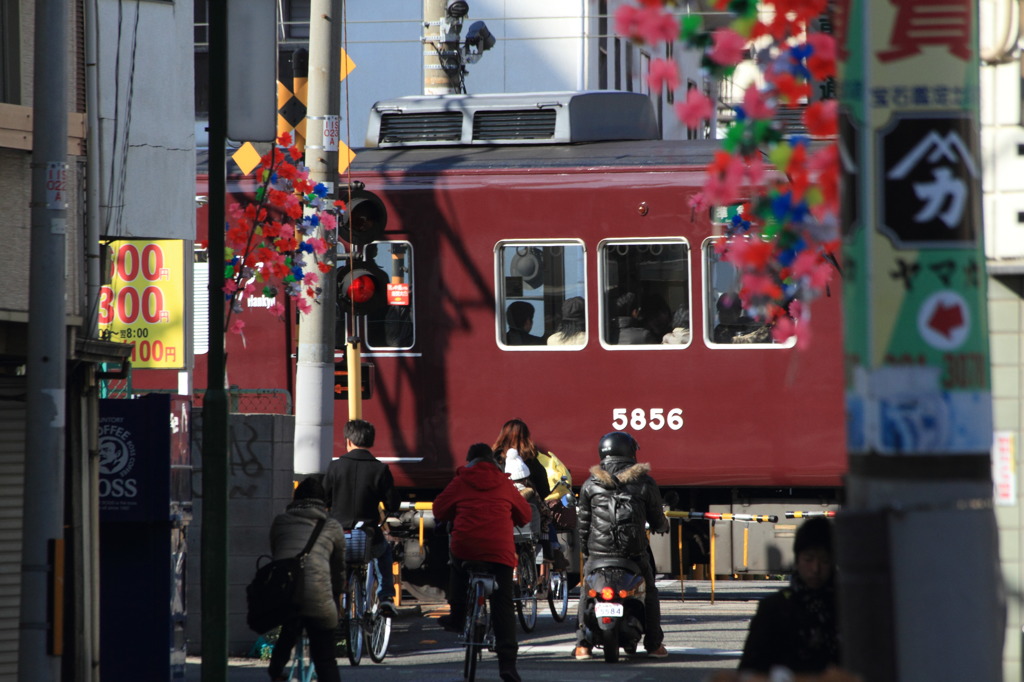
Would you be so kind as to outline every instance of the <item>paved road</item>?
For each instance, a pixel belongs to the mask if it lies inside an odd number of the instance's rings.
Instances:
[[[555,623],[543,601],[537,628],[528,635],[519,628],[520,645],[519,670],[524,680],[597,680],[702,682],[714,671],[735,667],[757,599],[782,586],[779,582],[757,581],[716,581],[715,602],[711,603],[709,581],[688,581],[685,586],[685,600],[680,599],[679,581],[659,580],[662,592],[663,620],[669,657],[661,660],[648,659],[641,655],[614,665],[605,664],[600,656],[588,661],[573,661],[575,598],[570,600],[570,615],[564,623]],[[339,659],[343,679],[355,681],[386,680],[393,682],[456,682],[461,680],[463,650],[457,647],[455,636],[439,629],[436,617],[447,610],[445,605],[423,605],[421,615],[396,618],[388,658],[381,664],[374,664],[365,655],[361,666],[351,667],[346,659]],[[266,662],[252,659],[230,659],[228,677],[231,682],[267,682]],[[485,653],[477,679],[484,681],[498,680],[497,661],[493,654]],[[186,678],[187,682],[199,682],[201,661],[197,658],[189,658]]]

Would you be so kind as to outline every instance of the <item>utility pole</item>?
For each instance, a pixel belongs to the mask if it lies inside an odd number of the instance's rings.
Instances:
[[[210,257],[209,280],[209,338],[207,386],[203,404],[202,447],[202,517],[200,550],[202,563],[201,626],[202,657],[201,682],[224,682],[227,678],[227,589],[228,577],[227,562],[228,452],[229,446],[227,393],[225,387],[226,358],[224,344],[225,299],[223,294],[224,278],[223,256],[225,247],[224,233],[226,181],[227,91],[227,0],[208,0],[209,62],[209,113],[208,144],[208,246]]]
[[[30,315],[28,330],[26,454],[25,469],[18,679],[23,681],[54,682],[60,678],[61,633],[54,617],[63,599],[64,503],[66,378],[67,353],[64,262],[66,255],[67,197],[67,5],[60,0],[37,0],[35,7],[31,215]]]
[[[844,665],[872,682],[904,680],[1001,680],[1004,619],[990,464],[992,424],[988,350],[986,280],[982,241],[979,124],[978,4],[965,0],[943,6],[944,21],[932,24],[917,4],[869,0],[850,4],[849,16],[837,16],[843,171],[844,278],[849,469],[846,506],[837,521],[841,625]]]
[[[336,304],[337,293],[335,268],[321,275],[311,257],[304,270],[321,276],[322,292],[320,299],[300,321],[297,357],[294,457],[294,474],[323,473],[331,460],[334,438],[334,359]],[[336,131],[340,104],[340,41],[335,40],[341,21],[340,0],[313,0],[310,9],[309,59],[305,161],[313,181],[327,185],[331,200],[337,195],[337,145],[331,151],[325,143],[325,123],[330,121]],[[336,255],[336,248],[333,244],[324,257],[333,265]],[[317,236],[336,243],[333,236],[320,227]]]
[[[461,31],[461,18],[466,12],[458,9],[459,17],[452,21],[449,16],[446,0],[423,0],[423,95],[444,95],[461,93],[459,74],[462,68],[459,46],[459,31]],[[467,9],[466,3],[461,3]]]

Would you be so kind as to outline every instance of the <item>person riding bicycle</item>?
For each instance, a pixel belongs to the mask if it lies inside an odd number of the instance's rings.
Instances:
[[[640,567],[645,583],[645,621],[644,646],[650,657],[665,658],[668,654],[663,644],[664,635],[660,623],[660,604],[646,534],[640,529],[644,547],[640,552],[627,556],[616,546],[613,521],[605,512],[607,507],[594,504],[596,497],[611,491],[623,489],[636,499],[644,509],[646,523],[652,532],[665,532],[669,530],[669,522],[664,513],[660,491],[655,481],[649,474],[650,464],[636,462],[636,453],[639,447],[635,439],[628,433],[617,431],[603,435],[599,443],[600,463],[590,469],[590,476],[581,487],[577,509],[580,546],[587,560],[599,557],[622,557],[630,559]],[[592,648],[584,622],[588,599],[581,590],[577,622],[577,645],[573,656],[578,659],[590,658]],[[590,571],[585,565],[584,574]]]
[[[307,477],[295,488],[292,502],[285,511],[274,518],[270,531],[271,551],[275,560],[294,556],[301,552],[309,540],[318,520],[326,520],[312,548],[304,561],[303,586],[299,611],[283,624],[269,663],[268,672],[271,681],[282,681],[290,679],[283,674],[294,646],[303,628],[307,633],[312,661],[319,680],[326,682],[339,682],[340,676],[335,658],[335,632],[338,622],[338,598],[345,586],[345,539],[342,529],[336,521],[328,518],[323,487],[316,477]]]
[[[385,512],[398,510],[398,497],[390,467],[373,456],[369,449],[375,444],[375,427],[368,421],[357,419],[346,422],[345,431],[347,452],[330,463],[323,480],[331,515],[348,533],[361,521],[373,544],[372,550],[381,576],[380,586],[381,608],[393,611],[394,586],[392,549],[380,528],[380,505],[383,504]]]
[[[477,443],[469,447],[466,464],[458,469],[455,477],[433,502],[434,520],[451,523],[450,552],[453,560],[448,597],[451,608],[450,616],[439,619],[445,629],[462,633],[467,607],[465,600],[469,576],[463,562],[481,562],[496,578],[497,586],[490,598],[500,675],[505,682],[521,682],[516,666],[518,648],[513,600],[513,568],[518,564],[513,538],[513,527],[529,523],[532,517],[530,505],[516,489],[509,478],[498,466],[492,449],[485,443]]]

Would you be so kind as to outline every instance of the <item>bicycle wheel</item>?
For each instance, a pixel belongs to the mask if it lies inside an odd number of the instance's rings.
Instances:
[[[464,669],[464,678],[469,682],[474,682],[478,664],[482,656],[482,651],[485,645],[486,625],[486,599],[482,585],[478,583],[471,583],[467,605],[469,613],[466,629],[466,647]]]
[[[515,604],[518,617],[524,631],[528,633],[533,631],[536,626],[537,618],[536,571],[534,551],[528,546],[519,552],[518,560],[517,581],[519,588]]]
[[[568,581],[564,571],[553,571],[550,576],[548,591],[548,602],[553,617],[556,622],[564,622],[567,615],[569,598]]]
[[[373,662],[381,663],[386,656],[389,644],[392,624],[390,616],[386,615],[380,608],[380,599],[376,577],[376,563],[369,565],[367,571],[366,592],[369,605],[367,616],[367,633],[369,654]]]
[[[360,580],[353,576],[349,583],[346,613],[347,629],[346,652],[351,665],[358,666],[361,660],[363,645],[363,627],[362,618],[365,602],[363,594],[363,586]]]

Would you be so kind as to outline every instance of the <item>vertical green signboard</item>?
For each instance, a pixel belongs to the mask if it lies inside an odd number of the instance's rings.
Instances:
[[[904,455],[988,454],[992,440],[985,283],[981,242],[981,167],[978,125],[979,72],[976,5],[969,0],[918,2],[903,0],[839,0],[835,18],[840,45],[841,153],[844,179],[845,281],[848,443],[850,454]]]

